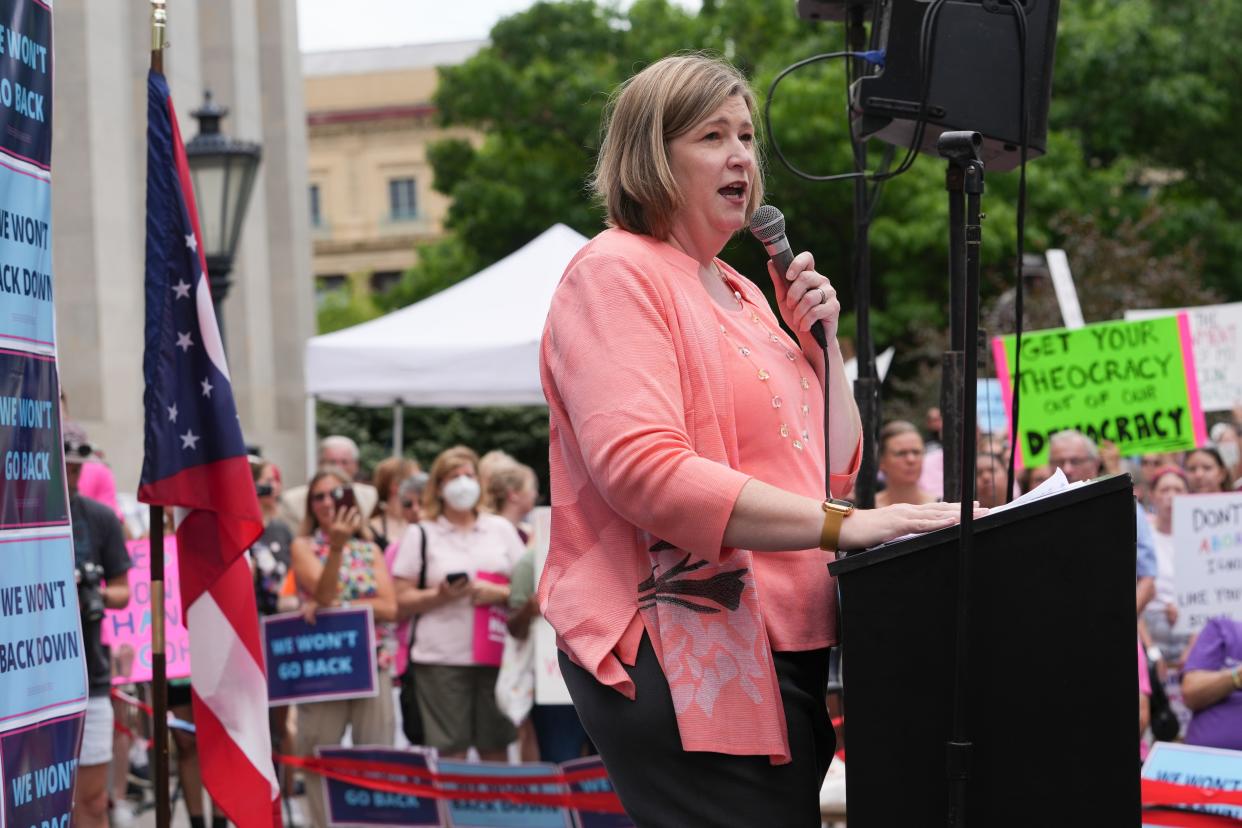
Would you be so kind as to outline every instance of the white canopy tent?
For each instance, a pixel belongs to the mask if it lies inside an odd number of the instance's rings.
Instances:
[[[315,400],[352,405],[394,407],[394,448],[401,446],[401,407],[406,406],[544,405],[538,367],[539,342],[553,292],[570,259],[588,239],[565,225],[556,224],[513,254],[461,282],[422,301],[369,322],[309,339],[306,348],[306,370],[308,464],[313,464],[316,453],[314,420]]]

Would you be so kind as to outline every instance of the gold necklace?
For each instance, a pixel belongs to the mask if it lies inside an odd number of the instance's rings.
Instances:
[[[744,305],[740,291],[736,290],[732,284],[728,280],[724,273],[713,260],[712,267],[714,272],[719,277],[726,288],[732,295],[736,302],[738,303],[739,309],[743,309]]]
[[[793,434],[791,445],[799,452],[810,446],[808,393],[810,386],[810,382],[799,369],[799,383],[801,390],[801,399],[799,407],[802,423],[801,433],[795,433],[788,425],[782,412],[784,408],[784,401],[780,395],[772,393],[770,389],[772,408],[776,410],[779,423],[779,434],[782,439],[789,439]],[[758,365],[752,357],[753,352],[751,348],[734,340],[729,334],[724,324],[720,324],[721,333],[737,351],[741,357],[747,360],[755,371],[758,381],[766,383],[772,376],[769,371]],[[797,354],[786,346],[777,334],[764,325],[756,311],[749,309],[750,320],[761,328],[769,342],[775,345],[792,364],[797,362]],[[731,291],[740,308],[746,309],[740,291],[736,290],[725,275],[713,262],[713,267],[726,287]]]

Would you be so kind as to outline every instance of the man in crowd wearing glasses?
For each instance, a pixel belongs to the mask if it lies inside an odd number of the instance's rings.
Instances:
[[[366,522],[373,515],[378,501],[378,493],[374,486],[359,480],[360,466],[360,453],[357,445],[351,438],[341,435],[330,435],[319,442],[317,468],[332,466],[342,469],[353,481],[352,485],[360,514]],[[286,490],[281,499],[282,516],[292,527],[300,525],[304,516],[306,500],[306,484]]]
[[[1080,431],[1066,430],[1054,434],[1049,440],[1049,464],[1053,469],[1060,468],[1070,483],[1092,479],[1100,474],[1101,461],[1098,450],[1094,442]],[[1145,605],[1155,596],[1155,580],[1157,565],[1154,540],[1150,524],[1141,507],[1136,502],[1137,540],[1137,551],[1136,614],[1141,615]]]
[[[78,491],[83,464],[95,457],[82,427],[70,422],[63,427],[67,487],[69,492],[77,582],[89,692],[79,762],[79,772],[74,807],[74,824],[88,828],[109,825],[107,779],[108,769],[113,757],[113,709],[110,697],[111,669],[109,648],[101,642],[101,632],[105,609],[120,609],[128,605],[130,594],[127,572],[131,566],[120,521],[108,506],[84,496]]]

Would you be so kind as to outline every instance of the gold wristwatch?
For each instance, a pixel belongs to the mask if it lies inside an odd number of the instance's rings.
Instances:
[[[845,500],[833,498],[829,498],[821,504],[825,514],[820,543],[821,551],[837,551],[839,542],[841,526],[845,518],[852,514],[855,508],[853,504]]]

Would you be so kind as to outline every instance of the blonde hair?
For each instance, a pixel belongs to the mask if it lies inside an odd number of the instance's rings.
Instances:
[[[401,481],[407,478],[419,470],[418,463],[414,460],[402,457],[389,457],[377,464],[374,470],[373,481],[378,494],[376,509],[381,511]]]
[[[429,474],[429,478],[422,494],[422,512],[424,519],[434,520],[441,515],[443,508],[440,497],[440,488],[448,474],[462,465],[470,465],[478,476],[479,458],[476,452],[462,444],[444,450],[433,461]]]
[[[486,499],[490,479],[492,474],[497,470],[517,463],[516,459],[506,452],[500,449],[493,449],[482,455],[478,462],[477,472],[484,499]]]
[[[601,146],[591,183],[595,192],[605,205],[608,225],[662,239],[669,235],[674,215],[683,203],[671,168],[669,142],[686,133],[720,107],[732,95],[741,95],[753,117],[756,102],[745,77],[729,63],[702,53],[672,55],[654,63],[622,83],[604,109]],[[755,143],[756,175],[748,190],[747,221],[763,200],[763,183],[758,147]]]
[[[528,487],[537,490],[538,483],[537,476],[531,467],[515,461],[493,470],[488,479],[484,494],[484,505],[490,512],[499,513],[510,494]]]

